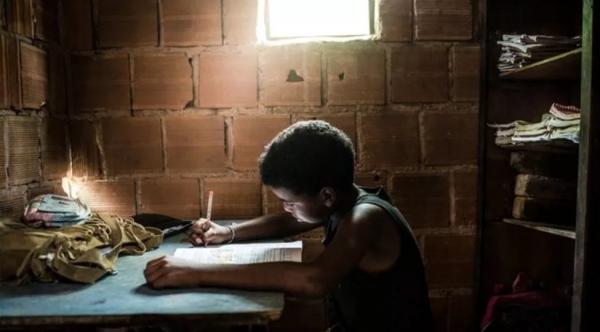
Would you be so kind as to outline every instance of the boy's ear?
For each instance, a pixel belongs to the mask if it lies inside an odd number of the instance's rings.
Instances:
[[[332,207],[336,201],[337,197],[335,190],[331,187],[323,187],[320,192],[319,195],[323,203],[328,207]]]

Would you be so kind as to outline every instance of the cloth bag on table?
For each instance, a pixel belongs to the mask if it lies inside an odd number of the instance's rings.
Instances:
[[[18,223],[3,223],[0,228],[0,280],[17,280],[22,281],[30,279],[48,282],[64,279],[82,283],[93,283],[106,274],[114,271],[115,264],[120,254],[140,255],[149,250],[156,248],[162,243],[163,237],[161,230],[151,227],[144,227],[137,223],[131,218],[123,218],[115,215],[101,214],[92,214],[85,223],[53,229],[39,229],[27,227]]]

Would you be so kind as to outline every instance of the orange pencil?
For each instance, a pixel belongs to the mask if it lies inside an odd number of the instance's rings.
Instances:
[[[207,208],[206,219],[209,220],[211,219],[212,206],[213,202],[213,190],[209,191],[208,201]]]

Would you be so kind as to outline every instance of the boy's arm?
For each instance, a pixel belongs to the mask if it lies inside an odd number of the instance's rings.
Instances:
[[[198,245],[225,243],[233,241],[244,241],[269,238],[280,238],[304,232],[320,226],[322,224],[315,224],[299,222],[292,217],[289,213],[278,213],[259,217],[226,227],[215,223],[206,219],[202,219],[192,225],[191,231],[189,237],[190,242],[194,245]]]
[[[315,224],[297,221],[292,215],[286,212],[279,213],[266,215],[242,222],[232,226],[235,231],[235,241],[244,241],[268,238],[282,238],[311,230],[322,225],[323,224]]]
[[[149,262],[144,274],[149,285],[154,288],[207,286],[222,287],[229,287],[260,290],[275,290],[302,296],[322,296],[334,286],[348,273],[357,266],[362,258],[379,234],[381,222],[376,218],[382,218],[381,214],[373,210],[379,208],[369,205],[361,205],[354,210],[351,216],[341,222],[336,235],[331,243],[316,260],[309,263],[301,263],[285,262],[242,265],[202,265],[172,257],[162,258]]]

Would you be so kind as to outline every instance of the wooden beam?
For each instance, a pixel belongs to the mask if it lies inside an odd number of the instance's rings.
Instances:
[[[598,201],[600,197],[600,108],[599,92],[600,66],[600,8],[594,9],[594,0],[583,0],[582,44],[583,48],[582,59],[581,104],[582,115],[581,124],[581,138],[579,154],[579,162],[576,233],[574,271],[574,282],[571,331],[591,331],[597,329],[597,319],[595,311],[599,301],[600,291],[600,250],[600,205]]]

